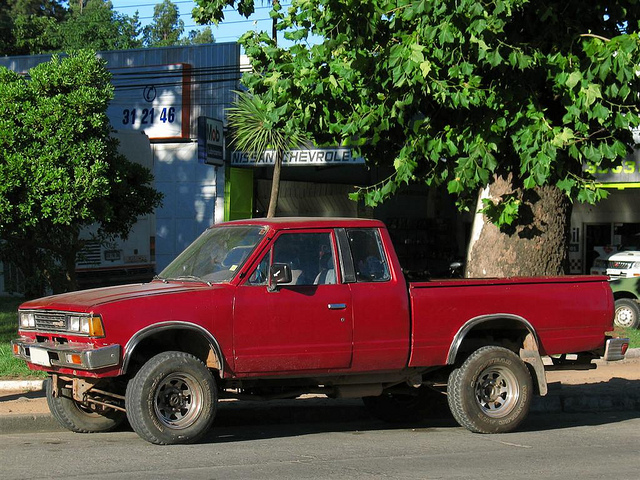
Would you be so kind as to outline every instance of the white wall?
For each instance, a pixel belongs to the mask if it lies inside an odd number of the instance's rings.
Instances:
[[[224,191],[223,184],[218,191],[216,187],[216,167],[199,163],[197,157],[197,142],[153,144],[155,188],[164,194],[163,205],[156,210],[156,265],[158,273],[169,264],[176,256],[208,227],[214,223],[216,215],[216,195],[222,196]]]

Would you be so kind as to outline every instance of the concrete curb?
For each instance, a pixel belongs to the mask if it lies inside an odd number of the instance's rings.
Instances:
[[[6,415],[0,416],[0,435],[7,434],[30,433],[42,433],[47,432],[66,431],[55,419],[51,414],[33,414],[31,415]]]
[[[4,380],[0,381],[0,392],[7,391],[38,391],[44,389],[44,380],[43,379],[39,380]]]

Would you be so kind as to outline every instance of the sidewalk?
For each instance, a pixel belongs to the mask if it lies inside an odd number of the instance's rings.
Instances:
[[[608,362],[596,361],[598,369],[582,371],[564,371],[546,372],[550,391],[546,397],[534,397],[531,414],[632,411],[640,411],[640,349],[632,349],[623,362]],[[216,424],[248,424],[278,423],[289,421],[301,422],[336,421],[350,421],[370,418],[359,399],[333,400],[323,396],[307,395],[300,399],[265,402],[253,402],[221,401]],[[49,412],[41,380],[33,381],[0,381],[0,434],[57,431],[63,430]]]

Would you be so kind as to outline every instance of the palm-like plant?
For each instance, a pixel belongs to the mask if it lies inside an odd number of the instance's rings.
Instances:
[[[272,102],[265,102],[258,96],[243,92],[237,92],[237,98],[232,107],[227,110],[228,123],[233,135],[232,144],[238,149],[247,153],[257,160],[261,158],[267,150],[275,151],[275,162],[267,218],[274,217],[276,212],[282,163],[285,153],[304,144],[306,137],[287,122],[286,114],[288,105],[277,106]]]

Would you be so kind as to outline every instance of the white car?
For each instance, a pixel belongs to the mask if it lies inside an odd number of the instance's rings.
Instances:
[[[590,271],[594,275],[608,275],[610,279],[629,278],[640,278],[640,250],[625,250],[596,258]]]

